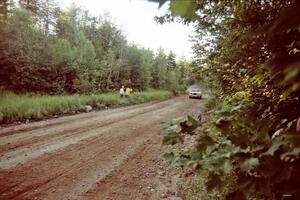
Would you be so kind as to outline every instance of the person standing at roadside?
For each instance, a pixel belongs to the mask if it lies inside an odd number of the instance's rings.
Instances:
[[[123,85],[120,89],[119,93],[121,98],[125,97],[124,96],[124,92],[125,94],[124,90],[124,86]]]
[[[132,89],[128,87],[127,87],[125,91],[125,97],[128,97],[133,90],[134,89]]]

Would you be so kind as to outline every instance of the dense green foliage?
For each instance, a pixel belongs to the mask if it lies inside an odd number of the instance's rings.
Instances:
[[[165,154],[168,160],[181,166],[191,166],[195,169],[205,170],[210,172],[207,184],[207,190],[215,188],[223,189],[226,174],[234,172],[236,176],[236,186],[227,194],[226,199],[296,199],[300,199],[300,159],[300,127],[296,128],[296,122],[300,115],[300,103],[299,99],[300,89],[300,1],[263,0],[235,1],[213,1],[207,0],[184,1],[174,0],[169,3],[170,8],[168,13],[164,16],[156,18],[161,22],[170,21],[179,18],[186,23],[195,22],[194,51],[196,55],[194,70],[197,76],[207,83],[211,88],[210,98],[206,110],[205,122],[200,122],[190,117],[181,121],[172,123],[164,140],[165,145],[183,141],[183,135],[187,133],[195,133],[199,134],[198,146],[176,157],[173,153]]]
[[[135,104],[147,102],[155,100],[161,100],[166,99],[172,96],[172,93],[169,91],[162,91],[155,90],[151,91],[139,92],[134,93],[128,98],[120,98],[118,94],[116,93],[97,94],[91,95],[61,95],[57,96],[41,95],[17,95],[11,92],[0,92],[0,123],[9,123],[17,121],[36,120],[45,118],[56,115],[65,114],[75,113],[78,111],[85,111],[85,106],[88,105],[92,106],[95,109],[101,109],[114,106],[130,105]]]
[[[34,92],[50,94],[77,93],[88,93],[110,91],[119,88],[123,85],[130,86],[137,92],[149,88],[174,90],[180,89],[183,70],[177,67],[173,52],[168,55],[161,49],[156,53],[144,48],[128,43],[123,33],[117,26],[113,24],[108,16],[95,17],[90,15],[88,11],[82,9],[73,4],[65,10],[60,9],[54,0],[21,0],[17,2],[13,0],[5,0],[0,2],[0,87],[17,92]]]

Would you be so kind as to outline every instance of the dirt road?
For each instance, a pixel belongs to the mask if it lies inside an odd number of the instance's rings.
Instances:
[[[126,200],[135,199],[158,199],[154,191],[159,191],[159,173],[162,167],[161,150],[161,136],[159,123],[188,114],[194,114],[200,110],[202,101],[196,100],[190,100],[185,96],[181,96],[161,102],[150,103],[77,115],[5,128],[0,129],[0,199],[45,199],[49,200],[82,199],[122,199]]]

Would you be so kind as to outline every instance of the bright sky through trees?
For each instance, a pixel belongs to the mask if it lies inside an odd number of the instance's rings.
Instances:
[[[191,42],[189,42],[189,37],[192,33],[192,28],[179,23],[172,23],[170,24],[166,23],[162,25],[155,22],[153,17],[162,14],[167,10],[164,6],[158,10],[158,4],[146,1],[147,0],[60,0],[62,7],[68,7],[73,2],[79,6],[89,10],[94,16],[98,16],[102,15],[107,11],[113,20],[125,33],[129,42],[141,45],[155,51],[160,47],[164,48],[167,52],[171,50],[177,54],[177,57],[182,57],[183,55],[187,58],[191,58]]]

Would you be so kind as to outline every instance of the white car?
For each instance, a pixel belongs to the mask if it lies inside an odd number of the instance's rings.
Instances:
[[[200,90],[201,89],[191,89],[189,92],[189,98],[197,98],[201,99],[202,98],[202,94]]]

